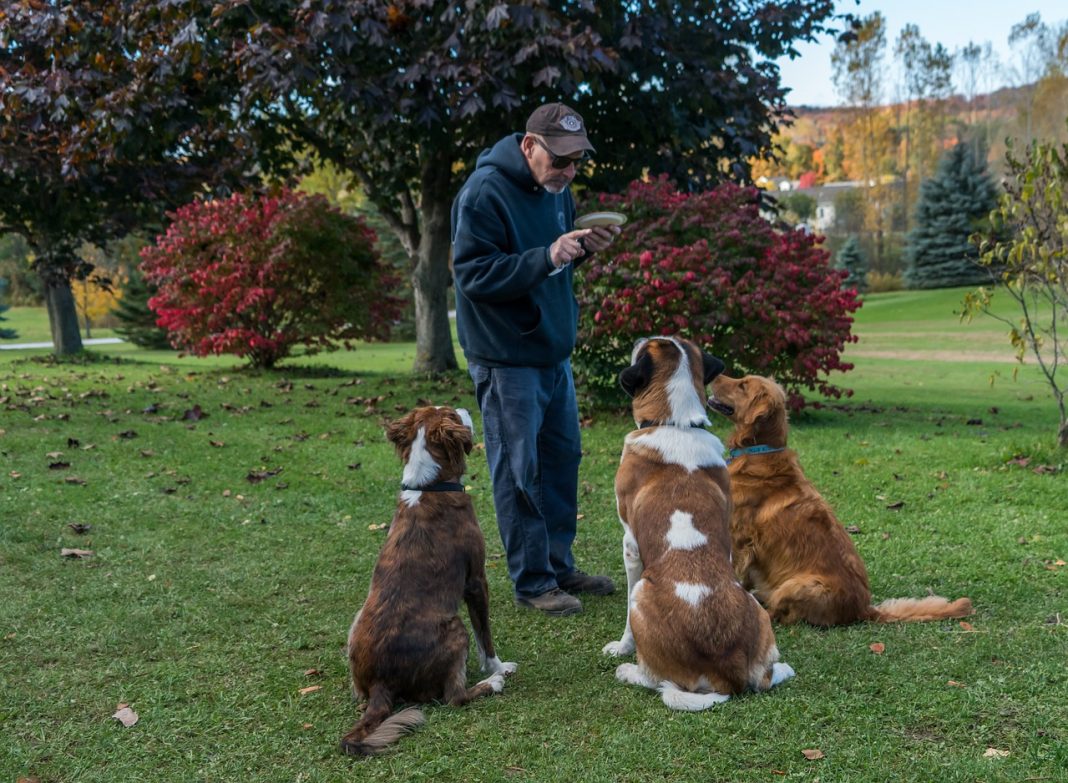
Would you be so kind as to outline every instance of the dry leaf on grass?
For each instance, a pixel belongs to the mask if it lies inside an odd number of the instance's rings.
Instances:
[[[876,642],[869,645],[869,648],[873,653],[878,655],[883,653],[885,650],[885,645],[880,642]]]
[[[314,686],[309,686],[299,689],[299,693],[303,695],[314,692],[319,690],[324,686],[318,685],[312,685]]]
[[[94,552],[91,550],[72,548],[62,548],[60,553],[62,557],[74,558],[78,559],[82,558],[86,558],[94,556]]]
[[[119,704],[117,710],[112,717],[120,721],[124,727],[128,728],[134,725],[138,722],[139,718],[138,714],[125,704]]]
[[[967,632],[973,632],[974,628],[971,624],[965,621],[961,621],[958,626],[963,630]]]
[[[809,760],[816,760],[825,758],[825,754],[821,750],[817,749],[804,749],[801,751],[805,758]]]
[[[983,757],[988,758],[1002,758],[1010,755],[1010,751],[999,749],[989,746],[983,754]]]

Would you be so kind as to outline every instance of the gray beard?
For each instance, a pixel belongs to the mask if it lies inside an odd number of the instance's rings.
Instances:
[[[544,188],[548,193],[556,195],[561,193],[568,187],[565,185],[561,186],[545,185]]]

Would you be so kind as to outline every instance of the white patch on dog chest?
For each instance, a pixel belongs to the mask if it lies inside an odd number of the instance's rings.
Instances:
[[[675,594],[680,598],[692,606],[697,607],[700,602],[706,597],[711,594],[712,590],[709,586],[697,583],[679,582],[675,582]]]
[[[626,445],[647,447],[658,452],[663,463],[677,465],[692,473],[699,468],[718,467],[727,467],[723,457],[724,448],[719,438],[703,429],[661,426],[641,434],[630,433],[626,438]]]
[[[706,536],[694,527],[692,514],[679,510],[675,510],[670,517],[671,526],[666,536],[669,547],[673,549],[686,550],[692,550],[705,545],[708,540]]]
[[[704,405],[697,392],[688,354],[683,346],[675,340],[671,340],[680,351],[680,362],[666,385],[671,413],[671,422],[679,426],[690,425],[710,425]]]

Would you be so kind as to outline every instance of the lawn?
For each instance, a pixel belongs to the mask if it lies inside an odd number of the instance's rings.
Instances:
[[[340,755],[336,743],[356,718],[341,649],[391,518],[402,468],[382,435],[382,423],[421,401],[476,407],[464,373],[433,381],[408,376],[414,346],[390,345],[304,359],[271,373],[248,372],[229,359],[202,360],[114,345],[85,364],[55,364],[41,351],[0,351],[0,725],[0,781],[397,781],[985,781],[1062,780],[1068,764],[1067,487],[1065,456],[1055,449],[1056,409],[1034,367],[1015,368],[1001,324],[958,324],[959,291],[871,295],[857,317],[858,342],[846,352],[857,369],[834,380],[856,394],[793,418],[792,442],[809,474],[837,509],[866,562],[876,599],[921,595],[970,596],[978,611],[968,622],[776,628],[779,648],[798,676],[766,695],[744,696],[700,714],[670,713],[654,694],[619,684],[600,648],[623,630],[625,596],[588,597],[584,614],[552,620],[513,605],[481,450],[472,453],[467,480],[486,536],[494,634],[502,658],[520,664],[501,695],[459,710],[430,706],[426,725],[382,758],[361,761]],[[623,416],[600,412],[585,428],[577,557],[583,569],[624,579],[612,484],[623,437],[633,425]],[[121,703],[130,705],[140,719],[129,728],[111,717]],[[86,558],[61,557],[63,548],[91,550]],[[35,319],[16,310],[20,329]]]

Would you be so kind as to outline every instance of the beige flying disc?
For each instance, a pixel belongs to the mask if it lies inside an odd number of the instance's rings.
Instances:
[[[628,220],[624,214],[616,212],[594,212],[582,216],[576,219],[574,223],[575,228],[582,229],[605,226],[618,226],[623,224]]]

